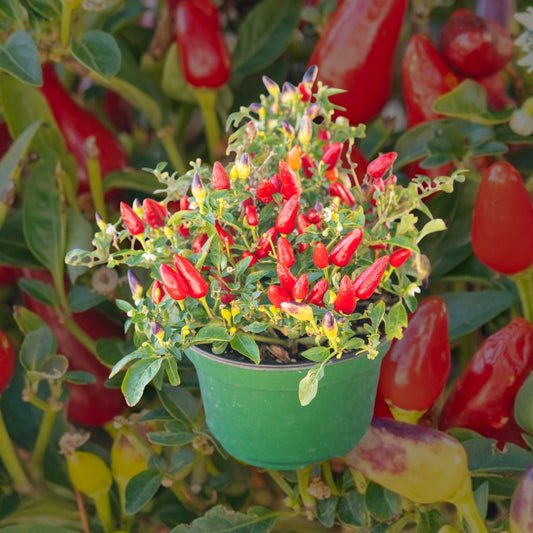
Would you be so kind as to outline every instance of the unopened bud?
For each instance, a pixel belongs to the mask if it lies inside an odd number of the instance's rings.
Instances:
[[[205,200],[206,195],[206,191],[198,172],[195,172],[193,178],[191,186],[191,192],[193,196],[198,203],[199,204],[203,204]]]
[[[311,306],[307,304],[299,302],[287,301],[281,303],[281,309],[291,316],[301,321],[311,322],[314,319],[313,310]]]
[[[323,318],[322,325],[323,330],[326,336],[331,339],[336,338],[338,330],[338,325],[336,319],[331,311],[327,311]]]
[[[299,129],[298,134],[298,139],[300,143],[304,146],[308,144],[312,137],[313,130],[311,118],[307,115],[303,115],[301,120]]]
[[[129,285],[133,298],[136,303],[140,301],[142,297],[143,292],[143,288],[139,280],[135,274],[129,269],[127,275]]]
[[[267,76],[265,74],[262,78],[262,80],[267,90],[270,94],[276,98],[278,98],[280,93],[280,89],[278,84],[273,80]]]

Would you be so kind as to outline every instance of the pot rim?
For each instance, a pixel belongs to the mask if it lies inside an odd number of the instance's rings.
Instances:
[[[277,371],[298,370],[307,370],[319,363],[312,361],[301,363],[257,364],[252,361],[239,361],[219,356],[199,347],[198,345],[192,345],[187,350],[192,350],[213,361],[230,366],[249,369],[256,371],[266,370]],[[354,359],[366,357],[364,352],[358,355],[352,354],[348,355],[344,355],[340,358],[333,358],[325,365],[332,365],[345,363]],[[392,342],[383,337],[377,348],[381,348],[384,344]],[[379,353],[374,360],[380,360]]]

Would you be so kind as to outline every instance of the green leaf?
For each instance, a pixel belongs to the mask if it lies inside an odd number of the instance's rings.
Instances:
[[[23,24],[26,17],[26,11],[18,0],[0,0],[0,12],[4,13],[9,19],[16,23],[21,27]]]
[[[195,453],[189,449],[186,448],[175,451],[172,455],[170,459],[170,467],[169,472],[171,475],[176,474],[186,468],[194,462],[196,457]]]
[[[79,533],[79,531],[73,529],[55,526],[49,526],[40,524],[42,525],[20,525],[3,527],[1,530],[2,533]]]
[[[65,218],[60,195],[56,181],[56,171],[54,158],[45,157],[41,164],[37,164],[34,169],[34,173],[28,183],[24,197],[23,210],[23,229],[26,242],[36,259],[51,272],[54,278],[61,280],[63,276],[66,234]]]
[[[504,451],[501,451],[496,445],[496,440],[485,438],[474,438],[462,442],[467,453],[469,470],[477,475],[479,473],[512,474],[520,473],[533,464],[533,456],[528,452],[522,448],[512,443],[507,443]]]
[[[377,519],[382,522],[388,521],[394,516],[400,514],[402,509],[402,499],[399,495],[384,488],[374,483],[369,483],[365,495],[365,502],[369,512]]]
[[[60,379],[65,376],[69,365],[68,359],[63,355],[54,355],[47,358],[43,364],[38,371],[32,372],[36,375],[44,379]]]
[[[489,482],[484,482],[474,491],[474,500],[482,518],[486,516],[488,504],[489,488]]]
[[[183,446],[190,443],[195,438],[195,434],[190,432],[180,431],[162,431],[158,432],[149,432],[147,435],[148,440],[153,444],[164,446]]]
[[[533,433],[533,371],[521,386],[516,396],[514,406],[514,417],[519,426],[525,431],[529,433]]]
[[[91,384],[96,382],[96,377],[88,372],[82,371],[68,371],[65,375],[64,381],[74,384],[81,385]]]
[[[194,425],[200,413],[197,399],[192,394],[182,387],[175,387],[165,383],[162,388],[157,393],[160,401],[163,406],[170,415],[177,420],[184,421],[191,427]]]
[[[38,49],[33,39],[28,32],[21,31],[17,31],[10,34],[2,47],[0,47],[0,69],[10,74],[21,81],[30,85],[39,86],[42,84],[42,73]]]
[[[337,512],[339,520],[345,524],[353,526],[366,526],[366,513],[364,497],[355,490],[350,490],[350,491],[342,495],[339,502]]]
[[[260,362],[260,354],[258,346],[254,339],[253,339],[247,335],[238,332],[233,337],[230,342],[231,347],[235,350],[244,355],[253,361],[254,363],[259,364]]]
[[[332,497],[325,499],[317,501],[317,519],[324,527],[328,528],[332,528],[335,524],[337,506],[339,501],[339,496],[332,496]]]
[[[40,268],[41,266],[27,248],[22,231],[22,213],[18,209],[17,211],[8,213],[4,223],[0,228],[0,264],[19,267],[20,268]]]
[[[49,356],[57,354],[57,342],[49,327],[43,326],[36,330],[31,331],[27,334],[22,343],[19,354],[19,358],[24,369],[29,372],[39,371],[43,366]]]
[[[330,348],[326,347],[317,346],[304,351],[300,355],[312,361],[317,362],[321,362],[325,360],[330,354]]]
[[[446,225],[442,219],[433,219],[425,224],[421,230],[419,234],[417,239],[417,243],[421,241],[424,237],[432,233],[443,231],[446,229]]]
[[[426,147],[430,154],[421,166],[424,168],[438,167],[447,163],[462,155],[465,151],[464,138],[462,132],[458,131],[452,124],[444,126],[435,132],[435,136],[427,141]]]
[[[509,291],[501,290],[480,290],[471,292],[456,292],[440,294],[439,296],[445,301],[448,310],[449,320],[449,336],[451,340],[457,339],[477,329],[488,322],[513,305],[517,298],[515,294]]]
[[[508,121],[513,113],[512,109],[500,111],[488,110],[487,93],[483,86],[467,78],[453,90],[440,97],[434,102],[433,109],[436,113],[444,115],[458,117],[472,122],[486,125],[503,123]]]
[[[152,194],[154,190],[160,188],[160,183],[154,175],[146,171],[133,169],[126,172],[121,171],[111,172],[106,175],[102,183],[104,192],[114,189],[121,189],[141,192],[148,195]]]
[[[131,406],[136,405],[140,400],[145,388],[157,374],[161,367],[163,359],[159,357],[151,357],[141,359],[132,364],[126,372],[122,385],[122,391],[128,405]]]
[[[95,292],[91,287],[83,285],[77,285],[71,289],[68,295],[69,309],[74,312],[80,312],[85,311],[100,304],[106,300],[106,298],[103,294]]]
[[[249,509],[246,514],[227,509],[220,505],[218,505],[209,510],[202,516],[193,521],[190,525],[180,525],[172,529],[170,533],[268,533],[274,525],[280,513],[261,507],[253,507]]]
[[[307,374],[299,383],[299,399],[302,406],[306,406],[313,400],[317,393],[318,387],[318,383],[324,374],[324,362],[319,364],[315,365],[309,370]]]
[[[59,306],[59,297],[54,287],[49,284],[38,280],[22,278],[18,280],[18,284],[21,290],[29,295],[33,298],[48,305],[55,307]]]
[[[418,522],[416,529],[416,533],[438,533],[448,522],[440,512],[436,509],[432,509],[427,512],[420,512]]]
[[[249,13],[239,28],[236,46],[232,56],[233,68],[232,77],[240,77],[263,70],[276,60],[286,49],[294,31],[299,23],[302,4],[301,0],[294,0],[290,2],[283,0],[264,0],[256,5]]]
[[[104,78],[109,79],[118,73],[121,65],[121,53],[117,43],[113,36],[108,33],[98,30],[89,30],[83,36],[81,42],[73,41],[71,45],[73,56],[86,67]]]
[[[35,11],[44,18],[49,20],[60,17],[62,11],[61,0],[26,0],[29,7]]]
[[[88,250],[92,249],[93,230],[90,224],[82,214],[69,208],[66,211],[67,219],[66,250],[79,249]],[[67,265],[67,271],[71,283],[74,284],[78,277],[87,271],[87,267],[79,266]]]
[[[196,104],[197,101],[191,86],[187,82],[182,72],[177,44],[173,42],[168,48],[164,59],[161,82],[161,87],[165,95],[174,100],[180,101],[192,104]]]
[[[206,326],[200,329],[194,338],[194,344],[204,344],[211,343],[217,341],[229,341],[230,339],[225,327],[221,326],[214,325],[212,326]]]
[[[160,487],[165,474],[157,470],[146,470],[134,476],[127,484],[125,494],[125,509],[126,515],[133,515],[137,512],[154,497]]]
[[[32,331],[34,331],[46,325],[45,321],[38,315],[25,307],[21,306],[17,306],[15,309],[14,316],[17,325],[23,334],[26,335]]]
[[[180,384],[181,380],[179,375],[177,362],[177,358],[172,356],[165,358],[164,362],[164,366],[169,382],[173,386],[177,386]]]
[[[403,329],[407,326],[408,318],[407,312],[401,300],[392,306],[384,318],[385,322],[385,327],[387,339],[391,340],[394,338],[400,339],[403,335]]]

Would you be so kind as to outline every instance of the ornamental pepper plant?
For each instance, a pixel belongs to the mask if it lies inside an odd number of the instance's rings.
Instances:
[[[329,98],[336,91],[315,80],[319,69],[312,65],[300,82],[309,88],[311,99],[303,99],[295,86],[287,82],[282,86],[264,76],[266,91],[260,101],[231,115],[228,122],[236,127],[228,142],[229,161],[225,167],[219,161],[212,167],[197,159],[185,175],[167,172],[162,164],[153,171],[161,186],[154,192],[159,208],[144,201],[121,206],[122,218],[111,224],[98,217],[93,251],[71,250],[67,257],[68,264],[128,269],[132,299],[116,301],[128,317],[125,328],[133,327],[137,349],[115,364],[112,375],[126,369],[122,388],[130,405],[134,405],[149,379],[139,382],[139,368],[153,367],[146,377],[166,374],[173,382],[179,381],[177,370],[188,346],[207,345],[216,355],[238,354],[257,364],[268,362],[269,346],[281,348],[287,361],[315,361],[299,389],[300,403],[308,405],[316,393],[316,383],[329,360],[352,355],[374,358],[383,339],[401,338],[409,309],[415,310],[415,295],[429,272],[418,245],[425,235],[445,228],[443,220],[434,219],[422,200],[439,190],[453,191],[453,181],[462,179],[461,173],[430,183],[397,184],[391,168],[397,154],[384,153],[368,165],[366,178],[359,184],[353,167],[341,168],[340,148],[345,144],[350,148],[365,128],[350,126],[345,118],[332,119],[335,109]],[[170,214],[168,206],[185,196],[189,199],[189,210]],[[302,153],[314,163],[308,177],[300,171]],[[164,294],[159,302],[151,298],[152,284],[160,283]],[[311,292],[325,282],[328,289],[319,296]],[[184,225],[189,231],[185,238],[178,229]],[[271,185],[271,195],[263,194],[267,183]],[[399,252],[405,255],[405,261],[397,260]]]

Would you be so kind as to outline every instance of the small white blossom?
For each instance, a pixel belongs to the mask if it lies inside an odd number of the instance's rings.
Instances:
[[[405,295],[408,296],[415,296],[416,294],[421,292],[421,291],[420,287],[419,287],[414,284],[410,284],[406,289],[405,291]]]
[[[519,135],[526,136],[533,134],[533,116],[524,109],[516,109],[511,117],[509,125],[511,130],[515,133]]]
[[[339,233],[341,233],[343,229],[343,226],[340,224],[339,223],[336,227],[336,231]]]
[[[515,45],[521,48],[525,55],[516,62],[520,66],[527,68],[528,73],[533,72],[533,8],[529,7],[527,12],[518,13],[514,16],[520,23],[526,27],[526,31],[521,34],[515,41]]]
[[[153,254],[148,252],[144,252],[146,253],[143,253],[143,259],[148,262],[152,262],[156,260],[156,256]]]
[[[331,209],[326,207],[323,211],[323,219],[325,222],[329,222],[331,220],[332,216],[332,214]]]
[[[515,15],[515,19],[519,22],[529,30],[533,31],[533,7],[528,7],[527,12],[517,13]]]

